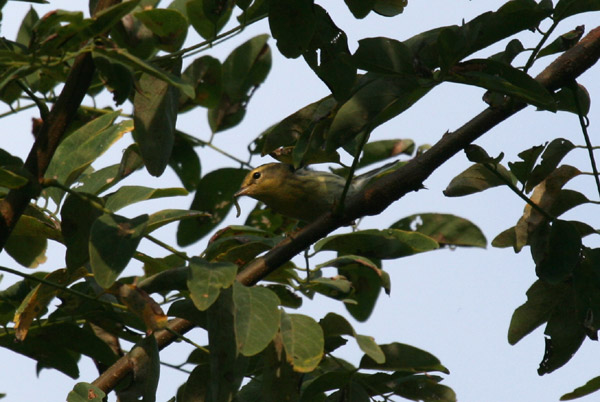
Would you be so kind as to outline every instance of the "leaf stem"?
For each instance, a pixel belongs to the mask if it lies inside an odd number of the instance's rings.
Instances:
[[[165,243],[153,236],[149,234],[145,234],[144,237],[152,242],[174,254],[183,259],[187,261],[191,261],[191,258],[189,257],[184,253],[175,249],[169,245]]]
[[[544,33],[542,38],[535,48],[532,52],[523,69],[524,73],[528,71],[534,63],[539,52],[554,30],[558,25],[559,21],[553,21],[553,22],[549,29]]]
[[[370,133],[370,129],[365,129],[362,136],[360,143],[355,155],[351,166],[350,167],[344,188],[342,192],[338,206],[335,213],[342,214],[344,207],[344,203],[352,181],[359,162],[360,156],[364,147],[368,140]]]
[[[4,113],[0,114],[0,119],[6,117],[34,107],[36,106],[35,103],[32,103],[27,105],[18,107],[13,109],[12,107],[11,110]]]

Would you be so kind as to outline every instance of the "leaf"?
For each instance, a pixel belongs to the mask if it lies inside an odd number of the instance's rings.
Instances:
[[[66,186],[70,186],[90,164],[106,151],[109,147],[126,133],[133,129],[132,121],[128,120],[112,125],[119,114],[119,111],[103,115],[82,126],[63,140],[58,147],[44,177],[54,179]],[[63,196],[62,190],[54,189],[45,190],[58,205]]]
[[[187,15],[194,29],[205,39],[213,39],[228,21],[232,13],[233,2],[229,1],[209,0],[210,1],[195,0],[187,2]]]
[[[211,373],[209,395],[213,395],[214,401],[231,401],[241,385],[249,363],[248,359],[239,353],[235,334],[234,311],[235,307],[232,296],[233,290],[229,288],[223,290],[217,300],[207,311],[207,327],[210,353],[209,360]],[[235,273],[230,281],[234,280]]]
[[[173,188],[157,189],[140,186],[122,186],[115,192],[103,197],[105,200],[105,207],[115,212],[129,205],[142,201],[160,198],[178,196],[183,196],[189,194],[184,188]]]
[[[75,385],[73,389],[67,396],[67,402],[102,402],[106,395],[102,390],[92,384],[81,382]]]
[[[467,195],[482,191],[491,188],[506,184],[506,182],[513,182],[513,178],[509,171],[500,164],[496,165],[497,172],[505,179],[503,180],[495,174],[487,166],[480,164],[476,164],[471,166],[454,178],[451,181],[447,187],[443,192],[446,197],[455,197]]]
[[[177,117],[179,93],[176,88],[164,81],[148,74],[143,74],[138,82],[138,88],[134,97],[134,119],[135,129],[133,133],[135,141],[139,144],[141,154],[149,173],[155,176],[160,176],[169,162],[174,142]]]
[[[134,400],[140,400],[151,402],[155,402],[156,398],[156,391],[160,374],[160,358],[157,343],[155,336],[152,334],[146,336],[136,344],[129,354],[130,358],[136,362],[131,371],[135,381],[131,383],[127,389],[126,395]]]
[[[92,203],[87,201],[82,197],[71,194],[67,196],[61,210],[61,217],[62,221],[61,228],[66,248],[66,263],[69,270],[73,270],[85,264],[89,259],[89,240],[92,225],[96,219],[102,215],[102,211],[92,205]],[[86,195],[92,202],[96,202],[100,205],[104,204],[101,200],[90,195]]]
[[[530,199],[544,211],[548,211],[552,209],[554,204],[559,198],[563,186],[574,177],[580,174],[579,170],[569,165],[562,165],[547,176],[535,189]],[[520,251],[523,246],[530,243],[529,236],[543,223],[547,221],[547,218],[528,204],[524,207],[524,213],[515,226],[516,239],[515,250]]]
[[[594,377],[585,384],[562,396],[561,396],[560,400],[563,401],[576,399],[593,393],[600,389],[600,377]]]
[[[486,248],[487,241],[481,230],[471,222],[463,218],[448,214],[423,213],[409,216],[391,225],[390,228],[408,231],[412,230],[428,236],[435,240],[441,245],[476,247]]]
[[[126,67],[118,63],[114,63],[108,58],[97,56],[93,58],[95,67],[97,68],[100,78],[106,89],[113,93],[113,99],[116,105],[119,105],[125,102],[130,96],[134,87],[133,77],[131,71]]]
[[[203,177],[198,185],[194,199],[189,209],[207,213],[209,217],[185,220],[180,222],[177,233],[177,241],[180,246],[190,245],[203,237],[207,234],[223,220],[231,208],[234,194],[239,188],[248,171],[243,169],[225,168],[211,172]]]
[[[316,31],[317,23],[312,1],[300,0],[292,0],[284,3],[274,0],[269,0],[269,24],[272,36],[277,42],[277,47],[283,56],[290,58],[297,58],[307,49]]]
[[[236,281],[233,284],[234,319],[235,331],[237,341],[238,349],[243,356],[253,356],[262,351],[266,348],[278,331],[279,327],[280,312],[278,308],[280,302],[278,298],[271,290],[261,287],[247,287]]]
[[[534,146],[526,150],[519,153],[518,155],[521,159],[521,161],[513,162],[509,162],[508,165],[510,170],[520,183],[524,184],[528,181],[529,176],[535,165],[535,164],[545,147],[543,144],[538,146]]]
[[[304,59],[311,68],[328,87],[336,99],[346,99],[349,95],[356,78],[356,69],[348,48],[347,37],[344,31],[337,27],[327,12],[321,6],[313,5],[313,12],[315,17],[316,25],[314,33],[308,47],[303,53]]]
[[[352,13],[355,18],[361,19],[368,15],[372,9],[375,2],[375,0],[345,0],[346,5]]]
[[[558,22],[568,17],[576,14],[581,13],[600,10],[600,3],[596,0],[559,0],[555,7],[553,15],[553,19]]]
[[[385,355],[385,363],[377,363],[367,355],[363,356],[360,363],[360,368],[367,369],[393,371],[407,371],[411,372],[434,371],[439,371],[448,374],[448,369],[442,365],[436,357],[425,351],[409,345],[398,343],[390,343],[392,344],[380,345],[380,346]]]
[[[547,233],[540,234],[540,228],[535,232],[531,244],[531,251],[533,259],[536,264],[536,273],[539,278],[549,283],[557,284],[562,282],[571,276],[574,269],[580,261],[580,255],[582,244],[581,236],[574,225],[567,221],[559,220],[553,220]]]
[[[496,91],[509,96],[515,97],[540,108],[552,111],[556,111],[554,99],[550,93],[539,83],[533,78],[524,72],[509,65],[489,59],[473,59],[458,64],[451,68],[450,74],[443,78],[449,81],[482,87],[489,90]]]
[[[310,317],[298,314],[288,314],[282,311],[281,322],[281,334],[288,362],[292,365],[295,372],[306,373],[313,371],[318,365],[322,358],[324,343],[323,332],[319,324]]]
[[[577,84],[575,91],[573,90],[573,86],[566,86],[562,88],[554,94],[557,104],[557,110],[567,111],[578,115],[581,114],[585,116],[589,113],[591,102],[590,96],[586,88],[582,84]]]
[[[89,245],[90,263],[94,277],[97,283],[104,288],[109,288],[125,268],[134,254],[145,230],[148,220],[148,215],[141,215],[135,218],[130,219],[117,215],[112,215],[104,214],[95,220],[91,228]]]
[[[417,400],[443,402],[456,402],[457,400],[455,392],[450,388],[444,385],[440,384],[434,379],[425,375],[407,377],[406,381],[401,381],[394,393],[408,399]]]
[[[339,109],[334,118],[327,134],[326,150],[332,151],[348,143],[361,133],[370,131],[406,110],[427,93],[433,86],[433,82],[418,79],[414,76],[400,76],[380,75],[372,73],[367,73],[359,79],[356,85],[358,89]]]
[[[568,285],[562,284],[553,285],[541,280],[537,280],[527,291],[527,301],[515,310],[512,316],[508,332],[508,341],[511,345],[515,344],[538,327],[548,321],[551,314],[557,304],[561,303],[568,291]]]
[[[166,209],[154,213],[149,216],[149,218],[145,233],[146,234],[150,233],[170,223],[180,221],[186,219],[191,219],[200,217],[206,215],[196,211],[185,210],[171,209]]]
[[[358,68],[364,70],[377,73],[390,74],[414,74],[413,60],[413,56],[409,48],[403,43],[396,40],[384,37],[377,37],[375,38],[367,38],[359,40],[359,46],[353,56],[355,62]]]
[[[392,17],[401,13],[408,4],[408,0],[374,0],[373,10],[378,14],[388,17]]]
[[[172,152],[169,161],[169,165],[175,172],[181,181],[186,190],[191,191],[195,190],[201,178],[201,168],[200,159],[194,149],[194,145],[186,138],[180,132],[176,132],[175,140]]]
[[[344,387],[352,378],[352,373],[344,370],[345,371],[327,371],[319,375],[307,384],[305,388],[303,386],[300,402],[310,402],[318,400],[318,396],[328,391],[340,389]]]
[[[322,327],[325,338],[338,336],[341,335],[349,335],[354,337],[360,349],[367,355],[379,364],[383,364],[385,361],[385,356],[379,345],[377,345],[372,337],[363,335],[358,335],[348,321],[343,317],[334,313],[328,313],[324,318],[319,321],[319,325]]]
[[[153,32],[155,36],[160,49],[169,52],[173,52],[181,48],[186,38],[188,24],[184,15],[178,11],[173,9],[155,8],[136,13],[135,17],[141,21],[144,25]]]
[[[47,260],[46,254],[47,244],[47,239],[44,237],[36,236],[35,234],[29,235],[24,235],[12,234],[8,239],[5,245],[4,249],[13,259],[23,266],[31,268],[36,268]]]
[[[219,132],[237,125],[242,119],[245,113],[245,107],[255,89],[263,82],[271,68],[271,50],[267,43],[268,35],[259,35],[247,41],[235,49],[227,58],[223,64],[222,71],[223,92],[218,106],[209,110],[209,123],[213,132]]]
[[[33,28],[39,19],[39,17],[35,9],[31,6],[29,10],[23,19],[19,28],[16,38],[16,42],[21,44],[27,47],[29,47],[31,40],[33,36]]]
[[[538,165],[534,167],[527,181],[526,192],[529,192],[543,180],[556,170],[556,168],[560,162],[569,152],[576,147],[569,141],[558,137],[548,144],[541,156],[541,161]]]
[[[195,104],[209,108],[213,108],[217,106],[222,94],[223,87],[222,74],[222,67],[220,61],[210,56],[202,56],[194,61],[187,67],[181,77],[190,83],[195,89],[196,97],[190,100]],[[183,94],[180,100],[180,105],[190,99]]]
[[[583,35],[585,30],[583,24],[570,31],[558,37],[552,42],[548,45],[541,49],[535,58],[540,58],[549,55],[566,51],[572,47],[580,40]]]
[[[234,282],[238,267],[234,264],[227,262],[216,262],[210,263],[204,260],[197,258],[193,258],[190,264],[189,276],[187,282],[188,289],[190,290],[190,296],[197,308],[202,311],[208,309],[217,299],[222,289],[230,287]]]
[[[335,235],[322,239],[315,244],[314,248],[316,252],[324,250],[332,250],[342,254],[353,254],[368,257],[366,258],[389,259],[398,258],[422,252],[433,250],[439,247],[437,243],[432,239],[419,233],[409,232],[396,229],[379,230],[373,229],[346,234]]]
[[[556,307],[549,318],[544,333],[547,336],[545,340],[546,346],[544,356],[538,369],[538,374],[543,375],[551,372],[561,367],[568,362],[579,348],[585,337],[584,325],[582,325],[583,317],[576,304],[572,288],[569,291],[562,300]]]

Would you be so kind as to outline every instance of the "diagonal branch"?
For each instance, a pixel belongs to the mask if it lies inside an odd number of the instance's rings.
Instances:
[[[40,184],[60,141],[68,126],[75,116],[91,82],[94,71],[94,66],[91,54],[88,52],[77,57],[74,62],[61,93],[36,134],[36,138],[24,165],[25,170],[30,174],[30,183],[22,188],[11,190],[5,198],[0,201],[0,251],[2,250],[17,222],[32,199],[38,198],[41,192]],[[99,0],[95,10],[94,14],[100,11],[120,2],[120,0]]]
[[[237,275],[237,280],[248,286],[254,284],[318,240],[350,221],[365,215],[375,215],[409,192],[418,190],[425,179],[451,157],[496,125],[524,108],[526,104],[518,104],[508,110],[488,108],[454,132],[447,134],[425,153],[415,158],[398,170],[383,177],[361,193],[347,201],[346,208],[342,215],[336,217],[331,213],[327,213],[295,235],[293,239],[287,238],[262,257],[255,260]],[[555,90],[570,83],[597,62],[600,57],[600,27],[593,30],[575,46],[558,58],[539,75],[535,78],[549,90]],[[105,392],[110,392],[133,368],[135,358],[125,355],[93,382]],[[174,334],[164,329],[155,333],[160,350],[177,339]],[[170,322],[169,327],[182,334],[193,328],[195,324],[183,319],[175,319]]]

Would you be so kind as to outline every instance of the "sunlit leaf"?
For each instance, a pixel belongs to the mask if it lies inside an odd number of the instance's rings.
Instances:
[[[293,367],[295,372],[305,373],[313,371],[320,362],[323,355],[323,347],[324,345],[323,332],[319,324],[310,317],[303,315],[282,313],[281,320],[281,334],[288,361]]]
[[[233,284],[237,270],[237,265],[227,262],[218,262],[210,263],[195,257],[190,264],[189,276],[187,281],[187,285],[190,291],[190,295],[195,305],[199,310],[204,311],[214,303],[223,288],[228,288]]]

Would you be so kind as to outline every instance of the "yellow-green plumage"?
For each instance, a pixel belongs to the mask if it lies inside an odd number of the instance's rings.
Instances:
[[[262,202],[274,210],[284,215],[307,222],[312,221],[333,208],[334,204],[339,201],[345,184],[345,179],[332,173],[314,171],[304,168],[295,170],[289,165],[278,163],[270,163],[258,167],[249,172],[235,196],[247,195]]]

